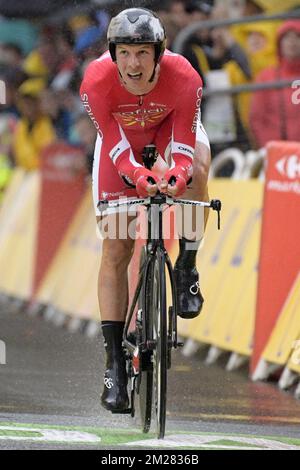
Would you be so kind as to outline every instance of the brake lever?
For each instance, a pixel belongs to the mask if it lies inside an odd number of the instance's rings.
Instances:
[[[221,220],[220,213],[222,208],[222,204],[220,200],[216,199],[212,199],[210,203],[210,207],[215,211],[217,211],[218,223],[217,221],[218,230],[220,230],[221,226]]]

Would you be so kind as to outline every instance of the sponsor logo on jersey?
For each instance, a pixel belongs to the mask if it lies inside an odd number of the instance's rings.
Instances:
[[[103,134],[100,128],[100,126],[94,115],[92,111],[92,109],[89,103],[89,99],[87,94],[85,93],[84,92],[81,96],[81,99],[84,107],[89,116],[93,123],[97,131],[101,138],[102,140],[103,138]]]
[[[166,115],[166,107],[156,107],[153,109],[138,109],[134,111],[125,111],[117,113],[116,115],[125,127],[130,127],[137,125],[145,128],[146,123],[156,123],[160,121],[162,117]]]
[[[178,146],[178,150],[189,153],[192,157],[194,154],[194,153],[193,149],[181,146]]]
[[[197,122],[201,120],[201,112],[200,108],[202,97],[202,87],[200,87],[197,89],[196,100],[196,107],[195,114],[192,126],[192,129],[191,129],[193,133],[196,133],[197,129]]]
[[[103,199],[112,198],[121,197],[125,195],[124,191],[116,192],[110,192],[102,191],[101,194],[101,198]]]
[[[121,150],[120,147],[117,147],[110,155],[112,159],[113,161],[115,157],[118,156]]]

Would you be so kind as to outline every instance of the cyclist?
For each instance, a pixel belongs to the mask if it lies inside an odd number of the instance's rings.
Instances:
[[[94,156],[93,179],[93,194],[98,224],[101,219],[96,205],[100,199],[115,199],[121,196],[131,197],[155,195],[159,190],[173,196],[196,200],[208,200],[207,181],[210,162],[210,151],[208,139],[200,119],[200,108],[202,89],[201,78],[185,58],[166,50],[166,37],[164,27],[155,13],[143,8],[131,8],[122,11],[111,19],[107,34],[109,50],[87,67],[80,91],[82,102],[98,132]],[[128,288],[127,269],[133,252],[134,240],[128,238],[124,240],[117,234],[117,239],[105,238],[103,242],[102,257],[99,278],[99,302],[106,353],[106,371],[104,377],[104,389],[101,399],[102,405],[107,409],[117,412],[125,410],[128,406],[126,364],[122,348],[122,337],[128,301]],[[193,318],[200,313],[203,301],[199,286],[199,277],[196,267],[196,257],[200,239],[189,239],[181,237],[179,255],[175,265],[175,277],[178,290],[179,315],[184,318]],[[145,145],[154,143],[163,159],[171,145],[172,163],[162,179],[143,166],[141,154]]]

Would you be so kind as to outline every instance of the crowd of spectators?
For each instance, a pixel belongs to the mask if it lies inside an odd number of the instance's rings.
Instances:
[[[78,94],[78,89],[86,66],[106,50],[106,31],[112,12],[107,10],[95,10],[89,13],[72,15],[62,23],[57,24],[27,20],[22,22],[0,17],[0,31],[9,31],[0,35],[0,80],[6,84],[5,104],[0,103],[0,192],[9,178],[11,166],[18,165],[28,170],[39,168],[42,149],[59,139],[83,148],[87,157],[87,172],[91,172],[96,131],[83,109]],[[286,79],[300,79],[300,19],[283,21],[264,21],[210,29],[201,29],[191,37],[185,45],[183,53],[202,77],[206,88],[210,90],[232,86]],[[293,103],[291,97],[292,87],[283,89],[214,97],[204,99],[202,117],[215,151],[231,144],[245,149],[262,147],[269,139],[300,140],[298,129],[300,106]],[[275,13],[300,6],[300,1],[254,0],[173,0],[160,3],[160,7],[156,10],[165,25],[168,39],[167,47],[172,50],[176,36],[185,27],[196,21],[234,19],[264,13]],[[35,39],[35,46],[31,48],[22,33],[23,23]],[[118,11],[124,7],[120,3]]]

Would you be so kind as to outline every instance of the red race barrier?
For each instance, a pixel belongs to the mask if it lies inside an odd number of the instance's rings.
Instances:
[[[267,147],[267,168],[264,198],[259,269],[254,347],[251,365],[251,372],[253,372],[264,349],[280,312],[298,274],[300,269],[300,143],[292,142],[270,142]]]
[[[34,296],[65,233],[82,199],[86,188],[85,179],[86,171],[85,156],[81,149],[62,142],[58,142],[48,146],[42,154],[41,159],[42,164],[41,169],[41,186],[38,228],[36,250],[36,258],[32,291]]]

